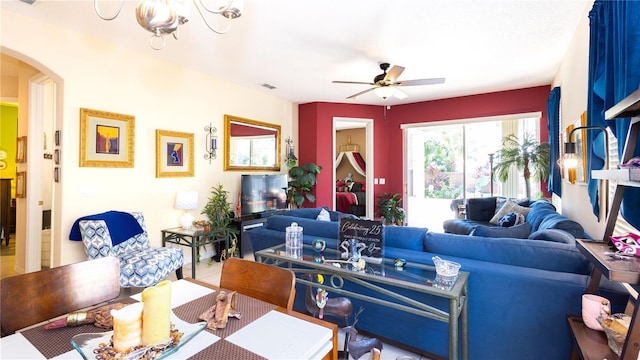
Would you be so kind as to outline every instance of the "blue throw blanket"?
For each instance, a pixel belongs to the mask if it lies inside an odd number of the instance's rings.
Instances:
[[[105,221],[111,237],[112,245],[116,245],[127,240],[136,235],[143,233],[143,230],[134,216],[127,212],[113,211],[109,211],[103,213],[85,216],[76,220],[73,225],[70,232],[69,239],[75,241],[81,241],[82,237],[79,226],[79,222],[83,220],[103,220]]]

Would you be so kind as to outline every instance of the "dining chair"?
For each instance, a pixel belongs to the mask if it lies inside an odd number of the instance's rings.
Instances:
[[[106,257],[52,268],[44,270],[7,277],[0,280],[0,324],[1,336],[9,335],[20,329],[81,309],[117,298],[120,293],[119,275],[120,269],[118,260],[114,257]]]
[[[295,274],[291,270],[248,260],[236,258],[228,258],[223,264],[220,282],[220,288],[231,290],[291,310],[293,306],[295,295]]]
[[[380,360],[381,356],[381,350],[377,348],[373,348],[371,351],[371,360]]]

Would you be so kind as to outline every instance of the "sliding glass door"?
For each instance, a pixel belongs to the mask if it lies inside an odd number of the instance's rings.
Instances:
[[[466,198],[495,196],[522,197],[524,193],[524,184],[518,170],[514,168],[507,181],[501,182],[492,176],[491,167],[499,161],[498,152],[502,145],[502,139],[509,134],[516,134],[520,139],[525,131],[537,134],[537,118],[511,119],[495,118],[482,121],[436,125],[408,126],[404,128],[406,149],[405,160],[407,191],[405,197],[408,225],[426,227],[433,231],[442,232],[442,221],[455,217],[456,208],[451,206],[453,199],[461,199],[462,203]]]

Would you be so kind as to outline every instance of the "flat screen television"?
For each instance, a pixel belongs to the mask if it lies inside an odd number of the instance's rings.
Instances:
[[[282,210],[287,208],[286,193],[286,189],[288,185],[288,179],[286,174],[277,174],[273,175],[241,175],[241,215],[245,215],[261,213],[278,210]]]

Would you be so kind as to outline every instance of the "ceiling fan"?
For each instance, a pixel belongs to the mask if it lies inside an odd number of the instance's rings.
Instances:
[[[383,72],[375,77],[373,82],[339,81],[332,81],[333,83],[350,84],[361,84],[370,85],[374,86],[370,88],[347,97],[347,99],[352,99],[371,91],[375,91],[376,94],[383,99],[393,95],[400,99],[406,98],[407,95],[396,87],[403,86],[407,86],[428,85],[444,83],[445,78],[416,79],[414,80],[398,81],[397,78],[401,75],[405,68],[401,66],[395,65],[387,72],[390,66],[390,63],[381,63],[380,68]]]

